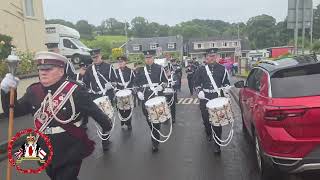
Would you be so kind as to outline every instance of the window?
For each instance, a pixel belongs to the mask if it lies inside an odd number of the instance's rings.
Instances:
[[[197,44],[197,46],[200,50],[202,48],[202,44]]]
[[[248,78],[246,83],[248,88],[259,92],[260,90],[260,81],[263,74],[263,71],[260,69],[256,69],[258,68],[254,69],[253,69],[250,74]]]
[[[320,96],[320,85],[319,81],[320,77],[320,64],[318,63],[316,64],[312,64],[301,66],[279,70],[279,71],[274,73],[271,78],[271,85],[272,97],[277,98],[290,98],[294,97],[313,96]]]
[[[143,46],[140,45],[133,45],[133,51],[141,51],[143,49],[141,47]]]
[[[227,47],[227,42],[224,42],[224,47]]]
[[[63,39],[63,44],[65,48],[74,49],[79,49],[68,39]]]
[[[238,42],[234,42],[234,44],[233,42],[234,46],[238,46]]]
[[[168,49],[176,49],[176,43],[169,43],[168,45]]]
[[[33,0],[25,0],[25,16],[32,17],[36,16],[35,15],[34,11]]]
[[[150,47],[150,49],[157,49],[158,46],[159,48],[159,44],[151,44]]]

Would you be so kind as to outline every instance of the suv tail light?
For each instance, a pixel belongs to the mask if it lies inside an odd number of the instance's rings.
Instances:
[[[305,113],[307,110],[307,108],[305,107],[268,107],[265,109],[265,113],[264,117],[266,120],[273,121],[281,121],[286,119],[287,118],[298,117],[302,117]]]

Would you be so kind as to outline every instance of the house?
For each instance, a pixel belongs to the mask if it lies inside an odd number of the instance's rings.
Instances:
[[[152,52],[154,55],[159,56],[168,56],[179,57],[181,61],[182,60],[183,50],[183,37],[178,35],[178,36],[159,37],[143,38],[131,38],[126,45],[127,51],[129,55],[129,56],[140,55],[147,51]]]
[[[33,52],[41,50],[45,50],[45,22],[43,10],[43,5],[42,0],[0,0],[0,33],[10,36],[13,38],[12,44],[16,46],[18,50],[24,51],[28,50]]]
[[[218,48],[221,58],[232,58],[237,60],[241,57],[247,57],[247,55],[249,51],[249,43],[247,39],[241,39],[230,37],[232,38],[213,37],[209,37],[211,38],[201,39],[193,39],[189,40],[187,48],[187,52],[192,59],[195,58],[200,61],[204,60],[205,59],[206,51],[213,48]]]

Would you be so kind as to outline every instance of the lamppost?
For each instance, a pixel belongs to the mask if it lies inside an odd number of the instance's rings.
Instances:
[[[13,128],[14,110],[15,91],[15,89],[11,87],[10,90],[10,101],[9,118],[8,137],[8,143],[10,142],[13,134]],[[20,60],[18,56],[17,57],[16,52],[12,47],[11,56],[10,54],[6,60],[6,61],[8,65],[9,71],[12,75],[13,76],[15,75],[17,66]],[[8,159],[7,166],[7,175],[6,180],[11,180],[11,165]]]

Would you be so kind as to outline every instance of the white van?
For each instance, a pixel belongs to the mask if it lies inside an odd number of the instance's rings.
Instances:
[[[48,24],[45,26],[46,30],[47,39],[46,43],[58,43],[59,49],[61,54],[71,59],[74,64],[79,64],[81,60],[86,61],[91,60],[90,53],[91,49],[90,49],[83,44],[80,40],[80,35],[78,31],[72,28],[58,24]]]

